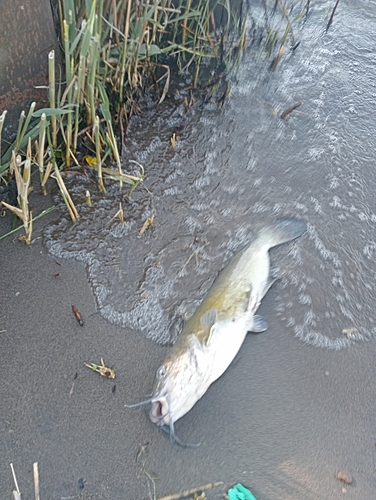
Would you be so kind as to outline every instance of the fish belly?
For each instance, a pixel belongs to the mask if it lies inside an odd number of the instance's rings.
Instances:
[[[247,328],[249,323],[249,319],[247,315],[245,315],[236,320],[229,319],[218,322],[215,327],[215,333],[213,336],[211,344],[209,348],[212,359],[212,372],[210,380],[211,384],[224,373],[235,357],[243,343],[247,333]]]

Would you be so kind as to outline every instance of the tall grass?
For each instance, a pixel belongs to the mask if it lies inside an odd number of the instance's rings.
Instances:
[[[142,165],[124,165],[122,155],[128,121],[135,107],[134,96],[152,83],[159,104],[165,99],[170,85],[171,61],[175,61],[180,72],[190,68],[194,88],[198,85],[204,61],[210,59],[225,66],[228,72],[237,64],[246,45],[246,16],[232,11],[229,0],[73,0],[57,0],[58,11],[57,28],[63,53],[63,69],[56,63],[54,50],[48,54],[48,108],[35,110],[35,104],[20,115],[16,140],[4,151],[0,151],[0,180],[7,182],[15,174],[18,191],[18,206],[12,210],[24,223],[27,243],[31,241],[31,215],[28,211],[27,197],[30,190],[30,169],[35,166],[39,171],[39,179],[42,193],[47,194],[46,182],[51,176],[57,182],[72,219],[78,218],[79,214],[64,184],[61,170],[82,167],[81,143],[88,145],[87,168],[96,169],[99,189],[105,192],[107,182],[118,182],[121,189],[127,186],[130,194],[143,180],[144,171]],[[309,13],[310,0],[292,4],[291,0],[263,0],[265,24],[263,47],[266,55],[272,60],[271,69],[276,69],[287,49],[296,49],[293,27]],[[6,110],[0,116],[0,148],[2,131],[6,115]]]
[[[35,164],[38,168],[42,193],[46,195],[46,183],[50,176],[56,179],[72,219],[76,219],[79,215],[65,186],[60,170],[81,165],[76,156],[81,138],[93,145],[89,166],[97,170],[99,188],[105,192],[105,178],[118,181],[121,189],[126,183],[132,192],[143,179],[143,168],[125,174],[121,160],[121,146],[125,143],[124,131],[132,111],[134,93],[145,86],[151,76],[159,94],[159,103],[165,99],[170,81],[170,66],[162,59],[168,55],[175,56],[180,68],[194,64],[194,85],[196,85],[203,60],[210,58],[218,60],[226,37],[235,22],[228,0],[207,1],[165,0],[58,0],[58,32],[64,55],[64,73],[62,77],[55,61],[55,54],[52,50],[48,56],[49,87],[48,92],[49,107],[36,111],[34,102],[28,112],[21,114],[15,141],[0,157],[0,176],[7,182],[12,175],[16,175],[18,194],[18,207],[9,208],[24,222],[27,242],[31,241],[31,216],[27,207],[27,199],[30,188],[30,167]],[[111,158],[117,169],[103,167],[103,161]],[[245,43],[244,30],[239,34],[238,48],[242,49]],[[0,143],[6,112],[0,116]],[[225,22],[217,25],[216,19],[221,15]],[[30,141],[35,139],[33,149]],[[23,150],[28,143],[27,153]]]

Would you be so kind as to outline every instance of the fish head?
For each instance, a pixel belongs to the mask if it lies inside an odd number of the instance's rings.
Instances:
[[[167,358],[157,371],[151,401],[151,407],[149,415],[152,422],[160,426],[170,426],[189,411],[207,390],[209,384],[205,379],[205,375],[200,367],[201,365],[200,360],[202,356],[202,347],[197,339],[193,338],[190,347],[173,353],[169,358]]]

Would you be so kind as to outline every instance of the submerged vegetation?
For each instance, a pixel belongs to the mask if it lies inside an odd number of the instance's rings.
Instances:
[[[122,158],[129,120],[137,109],[137,98],[142,92],[152,91],[156,102],[163,103],[170,86],[172,60],[179,73],[190,70],[192,77],[192,91],[197,87],[204,62],[213,60],[218,71],[213,71],[205,86],[215,85],[220,71],[228,72],[237,64],[246,45],[246,17],[240,1],[237,10],[230,6],[230,0],[179,0],[174,3],[170,0],[58,0],[56,16],[57,31],[63,54],[63,63],[59,65],[60,55],[51,51],[48,56],[48,107],[36,111],[34,102],[27,113],[21,112],[16,140],[3,153],[0,149],[0,181],[9,182],[14,176],[17,187],[17,207],[2,203],[23,221],[26,234],[23,238],[27,243],[31,243],[32,219],[28,206],[32,166],[38,168],[41,192],[46,195],[46,183],[51,176],[57,183],[72,220],[78,218],[79,214],[65,186],[61,170],[85,167],[95,170],[99,189],[105,192],[105,178],[118,182],[121,189],[126,183],[130,193],[143,181],[144,170],[141,164],[124,165]],[[273,0],[270,6],[263,0],[265,24],[262,34],[264,54],[273,61],[272,68],[276,68],[288,43],[291,50],[297,47],[291,26],[308,14],[309,0],[299,8],[289,6],[287,1]],[[0,145],[2,130],[6,115],[5,110],[0,117]],[[278,27],[273,27],[270,18],[278,13]],[[115,167],[103,166],[109,159]],[[227,87],[223,98],[218,101],[221,105],[227,93]],[[90,193],[86,193],[89,204]]]

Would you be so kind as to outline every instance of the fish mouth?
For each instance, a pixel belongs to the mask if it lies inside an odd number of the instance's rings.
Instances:
[[[151,408],[149,414],[150,420],[160,426],[166,425],[169,426],[170,424],[169,403],[168,405],[167,397],[163,396],[159,396],[158,398],[151,401]]]

